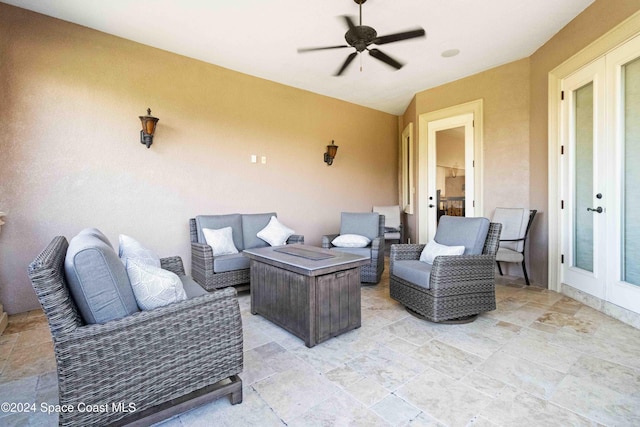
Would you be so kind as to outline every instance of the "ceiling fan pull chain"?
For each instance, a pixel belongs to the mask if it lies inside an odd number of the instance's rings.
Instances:
[[[359,56],[360,62],[360,71],[361,73],[363,69],[362,64],[362,56],[363,56],[360,52]]]

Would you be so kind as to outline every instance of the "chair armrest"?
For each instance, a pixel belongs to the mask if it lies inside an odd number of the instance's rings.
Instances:
[[[390,252],[390,260],[419,260],[421,254],[426,244],[392,244]]]
[[[334,246],[331,243],[335,238],[339,236],[339,232],[335,234],[331,234],[322,236],[322,248],[327,249],[329,249]]]
[[[304,244],[304,236],[302,235],[298,235],[294,234],[287,239],[287,244]]]
[[[161,268],[172,272],[178,275],[185,275],[185,272],[182,260],[180,256],[172,256],[174,257],[161,258],[160,260],[161,264]]]
[[[196,242],[191,242],[191,275],[194,280],[206,289],[208,289],[213,280],[214,273],[213,268],[214,257],[212,248],[208,245]]]
[[[212,293],[148,311],[139,312],[127,317],[102,324],[89,325],[77,328],[73,331],[60,333],[55,340],[55,350],[60,376],[60,404],[73,404],[76,408],[78,403],[95,404],[110,402],[133,402],[139,411],[164,402],[169,398],[183,395],[238,373],[242,370],[243,352],[242,323],[235,289],[227,288]],[[86,419],[81,424],[88,424]]]
[[[456,256],[436,256],[432,265],[430,281],[430,289],[436,293],[450,295],[456,294],[456,288],[461,289],[461,292],[468,292],[464,289],[471,285],[477,285],[479,290],[485,287],[491,287],[495,286],[495,255],[458,255]]]
[[[377,237],[371,241],[371,246],[372,250],[376,250],[378,251],[382,249],[384,249],[384,245],[385,241],[384,236],[380,237]]]

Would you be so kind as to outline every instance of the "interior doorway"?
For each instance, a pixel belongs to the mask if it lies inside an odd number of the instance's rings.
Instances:
[[[419,119],[419,181],[418,198],[419,210],[418,243],[426,243],[434,237],[439,219],[442,215],[463,216],[476,216],[476,212],[482,212],[480,200],[482,192],[481,181],[482,101],[478,100],[468,103],[421,115]]]

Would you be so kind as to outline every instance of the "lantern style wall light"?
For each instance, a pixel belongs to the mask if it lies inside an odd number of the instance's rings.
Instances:
[[[140,133],[140,142],[150,148],[150,146],[153,142],[153,137],[156,129],[156,125],[159,120],[158,118],[151,116],[151,110],[149,107],[147,110],[147,115],[143,116],[139,116],[142,125],[142,129]]]
[[[334,159],[337,153],[338,148],[339,147],[335,145],[333,139],[331,145],[327,145],[327,151],[324,155],[324,162],[326,162],[328,166],[332,165]]]

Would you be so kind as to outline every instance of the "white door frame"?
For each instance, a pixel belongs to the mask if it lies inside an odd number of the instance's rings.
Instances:
[[[428,147],[429,123],[435,121],[467,114],[472,114],[474,118],[474,127],[473,131],[475,166],[473,170],[475,212],[481,214],[483,210],[483,135],[483,100],[479,99],[474,101],[419,115],[418,122],[419,135],[418,140],[418,224],[418,243],[427,243],[429,237],[428,212],[429,201],[427,196],[429,188],[429,173],[428,162],[429,156]]]
[[[562,287],[561,278],[561,211],[560,207],[562,184],[561,157],[561,84],[563,79],[637,35],[640,31],[640,11],[636,13],[554,69],[550,71],[548,78],[548,214],[548,288],[555,291],[560,292]]]

